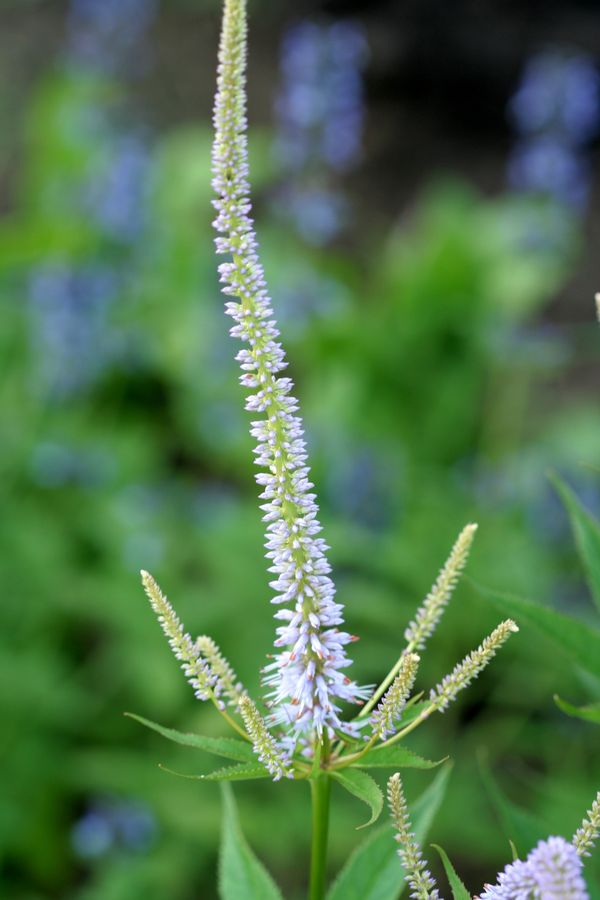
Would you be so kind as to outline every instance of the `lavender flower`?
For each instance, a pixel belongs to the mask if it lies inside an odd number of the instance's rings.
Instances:
[[[213,153],[213,185],[218,197],[214,202],[218,214],[214,224],[221,236],[216,241],[217,252],[230,255],[231,260],[218,266],[224,293],[238,299],[226,302],[226,313],[236,321],[229,333],[248,345],[236,355],[243,371],[240,383],[253,391],[246,400],[247,410],[265,415],[252,422],[251,435],[257,439],[256,463],[266,471],[256,476],[262,491],[267,553],[275,579],[269,584],[277,592],[272,602],[283,607],[274,616],[283,623],[277,630],[275,645],[280,652],[265,670],[271,704],[276,707],[273,721],[291,723],[298,734],[315,730],[320,736],[325,728],[343,729],[338,701],[358,702],[367,693],[342,672],[350,663],[344,648],[354,638],[337,627],[342,624],[342,605],[334,601],[335,590],[317,517],[318,509],[309,472],[301,419],[296,415],[299,405],[291,393],[293,382],[279,374],[287,365],[266,288],[250,212],[245,105],[246,26],[244,0],[232,0],[225,6],[214,119],[216,132]]]
[[[529,855],[526,861],[517,861],[508,865],[498,877],[496,886],[487,885],[479,900],[590,900],[582,875],[582,862],[574,846],[560,837],[551,837],[544,841],[540,841],[537,846]]]

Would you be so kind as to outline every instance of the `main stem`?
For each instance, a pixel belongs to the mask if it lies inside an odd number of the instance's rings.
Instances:
[[[329,814],[331,779],[326,773],[310,781],[312,806],[312,832],[310,882],[308,900],[322,900],[325,896],[327,848],[328,844]]]

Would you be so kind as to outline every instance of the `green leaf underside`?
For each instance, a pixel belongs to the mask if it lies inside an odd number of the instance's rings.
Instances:
[[[184,733],[160,725],[135,714],[126,711],[125,715],[166,738],[178,744],[202,750],[240,762],[256,763],[256,757],[250,744],[232,737],[210,737],[189,733]]]
[[[383,793],[372,777],[361,770],[349,768],[341,771],[332,773],[332,777],[348,791],[369,806],[371,810],[371,818],[358,828],[368,827],[378,819],[383,807]]]
[[[219,895],[222,900],[282,900],[282,895],[272,878],[263,865],[256,857],[241,832],[233,793],[229,785],[222,785],[224,812],[221,845],[219,860]]]
[[[586,578],[595,604],[600,612],[600,525],[594,517],[588,512],[568,486],[557,476],[553,474],[551,479],[559,494],[568,512],[575,540],[586,574]]]
[[[564,700],[555,694],[554,699],[556,704],[565,714],[593,723],[600,724],[600,702],[595,703],[579,707],[574,705],[569,702]]]
[[[269,772],[262,766],[256,765],[238,764],[240,765],[230,766],[219,769],[207,774],[189,774],[177,772],[170,769],[163,765],[160,765],[161,770],[173,775],[191,780],[216,781],[233,781],[252,780],[271,777]]]
[[[588,672],[600,679],[600,631],[578,620],[527,600],[497,593],[477,585],[478,590],[505,614],[515,619],[519,626],[527,624],[534,628],[558,646],[570,658]]]
[[[471,900],[471,896],[464,885],[462,881],[457,874],[445,851],[439,845],[433,844],[441,859],[451,888],[454,900]]]
[[[332,886],[327,896],[327,900],[397,900],[406,884],[404,873],[397,851],[397,845],[394,840],[391,826],[387,825],[370,832],[368,836],[351,855]],[[413,805],[411,811],[412,822],[418,841],[424,843],[434,817],[443,799],[452,765],[447,765],[439,772],[433,782]]]
[[[381,746],[372,748],[366,755],[356,762],[356,766],[360,768],[415,768],[426,769],[433,768],[441,764],[445,759],[434,762],[421,757],[409,749],[399,744],[388,747]]]

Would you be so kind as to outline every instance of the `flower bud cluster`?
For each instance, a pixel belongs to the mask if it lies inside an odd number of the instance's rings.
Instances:
[[[410,896],[415,900],[441,900],[435,882],[428,869],[419,846],[413,833],[407,806],[403,791],[400,775],[397,773],[388,780],[388,802],[396,834],[395,839],[400,844],[398,852],[405,871],[405,876],[411,890]]]
[[[519,630],[515,622],[509,619],[503,622],[484,640],[480,646],[465,657],[430,693],[430,701],[441,711],[445,710],[451,701],[455,699],[458,693],[469,685],[488,664],[499,649],[511,635]]]

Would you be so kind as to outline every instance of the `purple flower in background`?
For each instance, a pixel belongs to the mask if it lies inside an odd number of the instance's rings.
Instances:
[[[599,97],[600,87],[599,75],[596,65],[589,57],[581,53],[572,54],[548,51],[534,56],[526,66],[520,86],[509,104],[509,116],[517,131],[525,135],[532,135],[551,132],[564,135],[572,145],[586,144],[596,134],[600,121]]]
[[[158,5],[157,0],[71,0],[68,22],[68,56],[74,64],[103,72],[112,72],[124,67],[129,68],[140,60],[140,45],[155,15]]]
[[[89,387],[112,354],[111,340],[108,325],[108,313],[116,288],[114,273],[106,267],[97,264],[77,269],[61,263],[47,263],[40,266],[31,276],[29,286],[32,338],[42,377],[51,394],[60,397],[73,395]]]
[[[508,110],[509,118],[520,136],[508,165],[508,181],[516,189],[546,196],[576,210],[584,209],[589,192],[590,169],[586,155],[586,145],[597,132],[600,125],[600,76],[594,63],[586,54],[575,52],[571,53],[557,50],[543,52],[533,57],[526,66],[520,86],[510,102]]]
[[[339,171],[348,171],[360,158],[364,113],[363,81],[362,73],[368,54],[365,34],[359,24],[347,21],[325,26],[310,22],[303,22],[291,28],[284,36],[281,53],[282,85],[275,104],[278,122],[277,149],[283,165],[289,169],[301,169],[308,165],[323,164]]]
[[[517,189],[542,194],[550,194],[561,203],[581,210],[586,204],[589,188],[590,168],[587,160],[574,153],[572,146],[552,135],[544,135],[532,141],[528,140],[518,142],[509,161],[508,176],[510,184]]]
[[[99,858],[114,850],[134,852],[147,852],[156,837],[157,827],[155,819],[149,808],[137,801],[101,798],[90,805],[84,814],[80,817],[71,830],[71,844],[76,855],[82,859],[90,860]]]
[[[126,243],[135,239],[143,226],[146,204],[147,177],[149,165],[149,157],[148,148],[139,133],[125,133],[115,137],[109,150],[109,156],[103,170],[96,174],[90,185],[86,204],[97,222],[110,238]]]
[[[331,179],[349,171],[360,160],[364,119],[363,71],[369,54],[365,34],[359,24],[347,20],[324,26],[305,20],[289,29],[282,40],[281,61],[282,84],[275,103],[277,122],[276,153],[289,182],[281,188],[277,206],[293,221],[303,238],[316,245],[326,244],[342,230],[348,218],[347,204],[337,185],[331,184]]]

